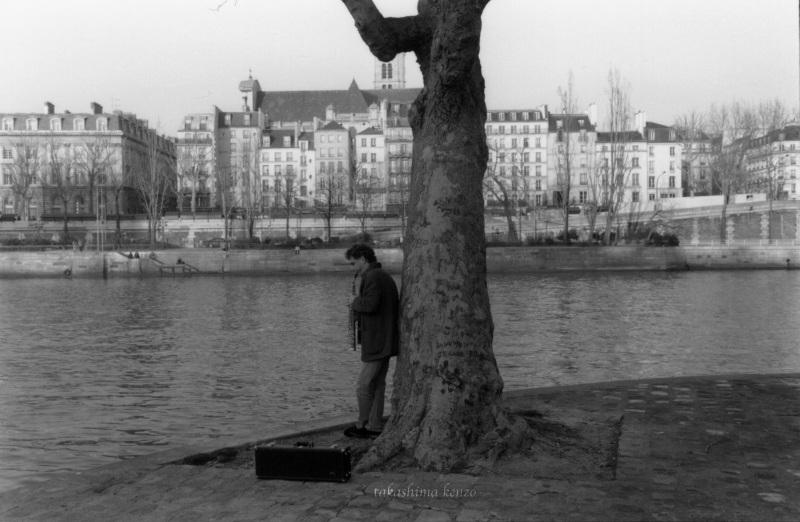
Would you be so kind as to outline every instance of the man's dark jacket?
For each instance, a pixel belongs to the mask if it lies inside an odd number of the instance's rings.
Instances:
[[[381,263],[371,263],[362,277],[359,296],[354,299],[352,307],[354,311],[359,313],[357,318],[360,322],[361,339],[362,343],[361,354],[361,360],[365,362],[378,360],[383,358],[397,355],[399,347],[399,297],[397,287],[393,278],[381,268]]]

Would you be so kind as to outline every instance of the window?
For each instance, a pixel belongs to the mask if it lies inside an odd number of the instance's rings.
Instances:
[[[588,177],[586,172],[581,172],[580,175],[580,184],[583,185],[587,185],[588,183]]]
[[[528,121],[529,119],[529,113],[527,112],[522,112],[523,120]]]
[[[50,121],[50,130],[53,131],[61,131],[61,120],[58,118],[52,118]]]
[[[523,155],[523,161],[525,162],[529,162],[530,160],[530,154],[529,152],[525,152]]]
[[[301,165],[305,166],[307,163],[307,158],[305,155],[301,155],[300,160],[300,165]]]
[[[338,134],[337,137],[337,142],[340,143],[342,142],[342,134]]]
[[[542,190],[542,183],[540,179],[536,179],[535,182],[535,190],[540,191],[538,190]]]
[[[371,138],[370,141],[370,145],[371,147],[375,147],[376,145],[376,138]]]
[[[535,203],[538,207],[539,206],[542,204],[542,196],[539,194],[538,193],[535,197]]]
[[[791,169],[790,172],[790,177],[791,179],[795,179],[796,177],[796,173],[795,169]]]
[[[536,162],[540,162],[542,161],[541,156],[541,152],[536,152],[535,155],[535,160]]]
[[[199,129],[204,131],[207,130],[207,117],[201,117],[199,125]]]
[[[524,166],[523,169],[523,173],[526,177],[530,176],[530,166]]]
[[[500,134],[504,134],[505,132],[505,126],[501,125],[500,127],[499,125],[499,132]]]
[[[83,118],[75,118],[73,121],[74,130],[79,131],[84,131],[85,129],[85,122]]]
[[[675,180],[676,180],[675,176],[670,176],[669,179],[669,188],[675,188]]]
[[[541,138],[537,138],[539,137],[535,138],[535,147],[537,148],[541,148]]]
[[[652,131],[648,131],[648,140],[652,141],[655,140],[655,132],[651,130]]]
[[[294,173],[293,169],[293,165],[286,165],[286,175],[288,176],[292,176]]]
[[[38,120],[35,118],[30,118],[26,120],[26,130],[33,131],[39,130],[38,129]]]
[[[300,196],[303,197],[307,196],[307,187],[304,185],[303,184],[300,188]]]
[[[287,161],[293,161],[293,153],[291,152],[287,152],[286,162]]]
[[[669,134],[669,140],[674,141],[676,137],[676,135],[675,131],[670,131]]]
[[[284,136],[283,139],[283,146],[286,147],[290,147],[291,145],[291,137],[289,136]]]
[[[230,114],[226,114],[224,120],[225,121],[225,125],[231,125],[231,116]]]
[[[649,161],[648,164],[648,172],[652,173],[656,171],[655,170],[654,161]]]
[[[343,172],[343,162],[339,161],[338,163],[337,161],[337,173],[342,174]]]
[[[244,117],[244,125],[250,125],[251,117],[249,114],[245,114]]]
[[[632,158],[632,167],[639,167],[639,158]]]
[[[2,129],[5,131],[9,131],[13,130],[13,119],[11,118],[4,118],[2,122]]]
[[[668,196],[668,194],[662,192],[660,195],[661,200],[662,199],[666,199]]]
[[[588,198],[588,191],[580,191],[579,194],[579,203],[582,204],[586,203],[586,202]]]
[[[262,180],[262,192],[269,192],[269,181],[267,180]]]
[[[11,159],[13,158],[12,149],[9,147],[2,147],[2,159]]]
[[[635,186],[639,186],[639,173],[633,173],[632,176],[632,185]]]
[[[3,177],[3,184],[6,185],[12,185],[13,181],[12,173],[8,167],[4,166],[2,171]],[[12,212],[5,212],[8,213],[14,213]]]
[[[282,156],[281,152],[275,152],[274,155],[274,161],[278,162],[281,161],[282,161]]]
[[[675,170],[675,163],[674,161],[670,161],[670,165],[669,168],[670,172],[674,172]]]
[[[492,113],[487,113],[487,121],[492,121]]]
[[[539,133],[540,133],[541,126],[539,125],[535,125],[534,128],[534,132],[538,134]]]
[[[107,126],[107,119],[105,118],[100,118],[95,121],[97,122],[96,123],[97,131],[104,132],[108,131]]]
[[[792,165],[796,165],[796,157],[794,156],[793,155],[790,159],[790,164]]]
[[[370,155],[370,159],[372,163],[376,162],[377,160],[377,154],[375,153],[371,153]],[[340,148],[339,150],[341,150]],[[340,155],[341,157],[341,154]]]
[[[584,120],[580,119],[579,118],[578,123],[580,128],[583,128],[584,126]]]
[[[513,148],[517,148],[518,141],[517,138],[512,138],[511,141],[511,147]]]
[[[535,174],[537,177],[542,175],[542,168],[540,165],[536,165],[538,166],[535,166]]]
[[[791,184],[791,193],[794,194],[796,193],[796,184]]]
[[[342,148],[337,148],[337,157],[342,157],[344,156]],[[332,154],[331,155],[332,157]]]
[[[648,198],[650,201],[654,201],[655,199],[655,194],[650,193]]]
[[[505,113],[501,112],[500,114],[499,112],[499,121],[505,121]]]
[[[265,175],[269,175],[269,165],[263,165],[262,168],[262,174]]]
[[[586,153],[587,149],[586,145],[581,145],[581,153]]]
[[[282,183],[280,179],[276,179],[275,182],[274,186],[275,192],[279,193],[282,192]]]
[[[649,176],[648,179],[648,188],[653,189],[651,188],[655,188],[655,176]]]
[[[631,192],[632,202],[639,202],[639,192]]]
[[[524,134],[528,134],[529,132],[529,127],[528,125],[524,125],[522,128],[522,133]]]
[[[673,146],[674,147],[670,147],[669,152],[670,156],[675,156],[675,147]]]
[[[236,132],[235,130],[231,130],[230,135],[231,138],[235,138],[236,136]]]
[[[324,158],[328,155],[326,155],[326,150],[328,149],[322,148],[319,149],[321,159],[322,158]]]
[[[3,198],[3,213],[8,214],[13,214],[14,212],[14,205],[12,200],[11,197],[7,196]]]
[[[76,214],[80,214],[84,213],[84,200],[82,197],[78,197],[75,201],[75,212]]]
[[[366,147],[367,140],[366,138],[362,138],[361,141],[361,145],[362,147]]]
[[[275,176],[281,176],[282,174],[282,166],[280,165],[276,165],[275,168]]]

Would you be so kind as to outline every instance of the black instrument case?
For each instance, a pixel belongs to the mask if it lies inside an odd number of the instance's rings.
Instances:
[[[256,476],[260,479],[273,479],[315,481],[347,482],[351,476],[351,458],[350,447],[342,448],[335,446],[328,448],[315,448],[312,443],[306,443],[298,442],[291,446],[270,444],[255,447],[255,458]]]

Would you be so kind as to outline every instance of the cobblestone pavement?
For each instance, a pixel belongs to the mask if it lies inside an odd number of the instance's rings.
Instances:
[[[70,479],[58,479],[0,494],[0,520],[5,521],[310,521],[404,521],[647,520],[663,521],[680,520],[800,520],[800,374],[662,379],[597,384],[513,392],[506,401],[514,408],[548,407],[624,414],[615,480],[568,480],[552,477],[515,478],[500,476],[479,477],[428,473],[370,473],[358,475],[345,484],[256,480],[252,471],[166,464],[186,454],[176,450],[92,470]]]

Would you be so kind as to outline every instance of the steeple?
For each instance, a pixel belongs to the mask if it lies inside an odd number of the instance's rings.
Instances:
[[[394,59],[389,62],[384,63],[375,58],[375,72],[374,89],[405,89],[405,53],[400,53]]]

